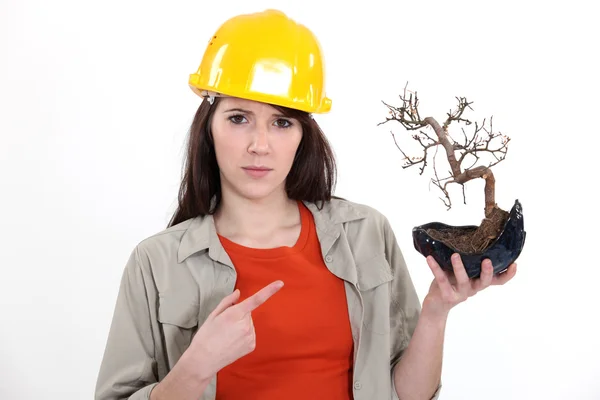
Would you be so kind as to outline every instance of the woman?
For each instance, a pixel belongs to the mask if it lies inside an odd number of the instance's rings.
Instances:
[[[458,257],[454,261],[454,276],[445,274],[431,257],[427,261],[435,277],[422,307],[389,223],[377,210],[332,196],[336,167],[330,146],[311,114],[328,112],[331,103],[323,91],[323,68],[319,45],[312,33],[277,11],[236,16],[222,25],[209,43],[198,72],[190,77],[190,87],[203,98],[191,127],[186,169],[180,192],[178,208],[167,229],[141,242],[134,250],[125,269],[96,390],[96,399],[349,399],[436,399],[439,393],[445,323],[450,309],[486,286],[505,283],[515,275],[515,264],[501,276],[493,276],[490,261],[483,262],[481,278],[470,282]]]

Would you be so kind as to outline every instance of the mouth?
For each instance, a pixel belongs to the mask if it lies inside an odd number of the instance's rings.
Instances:
[[[258,178],[266,176],[272,169],[267,167],[261,166],[249,166],[241,168],[250,176],[256,178]]]

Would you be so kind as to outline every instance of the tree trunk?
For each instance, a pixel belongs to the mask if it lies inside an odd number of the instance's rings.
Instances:
[[[473,169],[462,172],[459,163],[456,158],[454,151],[454,147],[449,138],[447,133],[433,117],[428,117],[422,120],[433,128],[440,142],[444,148],[447,155],[447,159],[451,168],[452,174],[454,178],[453,182],[463,185],[468,181],[478,178],[483,178],[486,182],[484,191],[485,195],[485,214],[486,218],[490,218],[493,210],[496,206],[495,199],[495,178],[490,168],[484,166],[480,166]]]
[[[496,206],[495,199],[495,179],[491,169],[484,166],[480,166],[470,170],[468,170],[456,177],[454,181],[458,183],[463,184],[470,180],[478,178],[482,178],[486,181],[484,190],[485,198],[485,214],[486,218],[490,217],[493,210]]]

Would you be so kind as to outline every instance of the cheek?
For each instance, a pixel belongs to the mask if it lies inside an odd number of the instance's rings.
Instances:
[[[235,165],[241,154],[243,154],[243,148],[244,144],[237,140],[234,134],[223,127],[218,125],[216,126],[213,125],[213,140],[217,161],[221,169],[228,169],[229,166]]]
[[[215,141],[215,149],[217,161],[220,168],[226,170],[234,167],[239,159],[240,155],[240,148],[235,143],[231,141],[224,140],[222,141]]]
[[[281,148],[282,150],[282,154],[287,162],[291,165],[294,159],[302,137],[302,133],[296,133],[291,139],[287,138],[286,142],[282,144]]]

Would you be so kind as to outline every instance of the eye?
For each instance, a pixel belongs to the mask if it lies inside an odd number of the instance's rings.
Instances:
[[[292,126],[293,125],[291,121],[288,120],[283,118],[278,118],[280,119],[276,120],[275,125],[280,128],[288,128]]]
[[[246,119],[243,115],[239,114],[235,115],[233,115],[228,118],[229,121],[235,124],[241,124],[245,122],[246,120]]]

